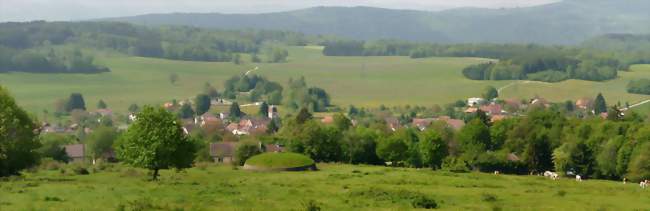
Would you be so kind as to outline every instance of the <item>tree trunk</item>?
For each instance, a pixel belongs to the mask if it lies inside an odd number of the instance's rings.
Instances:
[[[154,169],[154,172],[152,176],[153,176],[153,179],[154,181],[158,179],[159,173],[159,169],[155,168],[157,169]]]

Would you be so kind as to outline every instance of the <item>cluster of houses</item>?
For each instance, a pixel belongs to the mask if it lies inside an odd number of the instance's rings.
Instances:
[[[253,117],[249,116],[243,117],[236,121],[231,121],[229,113],[223,112],[216,114],[206,113],[191,119],[184,119],[182,126],[185,133],[190,134],[194,130],[200,128],[204,129],[211,128],[230,133],[236,136],[263,134],[267,132],[270,121],[279,117],[277,106],[269,106],[268,117]],[[469,98],[464,113],[470,113],[483,112],[494,122],[515,116],[517,112],[532,106],[550,107],[551,103],[542,98],[534,98],[527,102],[519,100],[504,100],[499,102],[486,100],[481,98]],[[403,127],[412,127],[423,131],[435,122],[445,122],[451,129],[460,130],[465,124],[464,120],[452,118],[448,116],[441,116],[432,118],[414,118],[410,124],[401,124],[397,117],[388,117],[384,119],[389,130],[395,131]],[[238,142],[219,142],[210,145],[210,156],[217,162],[230,163],[233,159]],[[65,145],[65,151],[73,162],[82,162],[88,160],[84,144]],[[64,127],[43,123],[41,133],[73,133],[79,131],[79,124],[74,124]],[[593,107],[593,100],[583,97],[575,102],[575,109],[587,110]],[[109,109],[100,109],[89,113],[99,121],[104,117],[113,117],[113,112]],[[264,145],[260,144],[260,149],[269,152],[280,152],[284,150],[282,146],[273,144]],[[334,124],[334,116],[326,115],[319,120],[324,124]],[[115,160],[114,153],[110,152],[99,157],[105,160]],[[224,100],[213,100],[213,104],[225,105],[232,103]],[[132,113],[127,116],[130,121],[136,121],[136,115]],[[165,103],[164,108],[172,108],[175,103]],[[83,128],[84,132],[91,133],[93,129]],[[126,131],[126,125],[117,128]],[[192,102],[181,101],[180,104]],[[356,121],[352,120],[354,126]]]

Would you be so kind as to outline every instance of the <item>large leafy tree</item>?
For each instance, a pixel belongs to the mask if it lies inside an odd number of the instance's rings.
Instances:
[[[368,164],[380,164],[380,160],[376,152],[377,140],[380,135],[377,131],[369,128],[363,127],[358,127],[349,130],[345,133],[342,142],[343,152],[345,160],[346,161],[353,164],[365,163]]]
[[[640,145],[635,151],[635,155],[631,160],[629,166],[628,172],[628,177],[634,181],[638,181],[650,178],[650,142]]]
[[[238,103],[237,102],[233,102],[230,107],[229,111],[232,118],[239,118],[243,116],[243,114]]]
[[[443,159],[448,155],[448,145],[438,133],[437,131],[430,129],[420,134],[419,150],[421,154],[422,162],[424,166],[435,169],[439,169],[441,167]]]
[[[491,86],[489,86],[484,89],[484,94],[483,92],[482,97],[486,99],[487,100],[491,100],[496,98],[500,96],[499,95],[498,91],[495,87]]]
[[[154,108],[146,105],[138,116],[138,118],[117,143],[116,152],[117,157],[125,163],[137,167],[146,168],[153,171],[152,177],[155,181],[158,178],[160,169],[166,169],[171,167],[179,169],[190,167],[194,158],[194,154],[196,150],[195,145],[187,135],[183,131],[179,122],[173,114],[162,108]]]
[[[82,110],[86,110],[86,107],[85,102],[83,96],[79,93],[72,93],[68,99],[68,100],[65,105],[65,109],[67,112],[71,112],[73,110],[77,110],[75,109]]]
[[[594,110],[595,114],[607,113],[607,104],[605,100],[605,99],[601,93],[599,93],[596,98],[594,102]]]
[[[66,162],[70,159],[65,150],[65,145],[74,143],[77,139],[71,135],[67,135],[52,133],[48,133],[50,134],[45,134],[40,136],[40,140],[41,146],[38,150],[39,156],[46,158],[50,158],[57,161]]]
[[[108,106],[107,105],[104,101],[100,99],[98,102],[97,107],[99,109],[106,109]]]
[[[210,109],[211,105],[211,100],[209,96],[205,94],[200,94],[196,96],[195,103],[195,111],[197,115],[202,115],[208,111]]]
[[[263,103],[260,106],[259,111],[259,115],[265,118],[268,117],[269,111],[268,113],[269,109],[269,105],[265,102],[261,102]]]
[[[396,165],[397,163],[405,161],[408,157],[408,146],[399,136],[392,135],[392,136],[381,138],[377,145],[376,152],[379,157],[385,161],[392,162],[392,165]]]
[[[195,112],[194,111],[190,105],[186,103],[182,105],[178,112],[179,117],[183,119],[188,119],[194,117]]]
[[[94,164],[97,158],[99,158],[106,153],[110,152],[112,148],[114,142],[117,138],[118,134],[115,128],[103,126],[96,129],[86,137],[86,149],[92,158]]]
[[[5,89],[0,86],[0,176],[5,176],[18,173],[18,171],[29,167],[37,163],[38,157],[36,150],[40,145],[37,139],[36,126],[25,111],[16,105],[15,101]]]

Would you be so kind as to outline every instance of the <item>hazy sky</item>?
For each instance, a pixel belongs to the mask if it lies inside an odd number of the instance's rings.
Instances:
[[[272,12],[299,9],[316,6],[368,6],[390,8],[426,10],[438,10],[459,7],[486,7],[490,8],[513,7],[522,7],[549,3],[559,0],[0,0],[0,21],[51,20],[76,20],[106,17],[127,16],[151,13],[192,12],[251,13]]]

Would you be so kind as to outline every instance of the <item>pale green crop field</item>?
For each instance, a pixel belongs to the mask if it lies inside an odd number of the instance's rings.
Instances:
[[[0,84],[8,88],[17,99],[19,104],[34,113],[40,113],[43,109],[54,110],[54,100],[67,97],[71,92],[79,92],[84,95],[89,109],[93,110],[98,100],[103,99],[114,111],[123,112],[131,103],[144,104],[158,104],[175,99],[181,100],[193,97],[201,91],[204,83],[209,82],[220,89],[224,88],[222,82],[233,75],[244,73],[258,66],[256,73],[285,84],[291,77],[295,78],[305,76],[309,85],[321,87],[330,93],[333,103],[342,106],[353,104],[359,106],[429,105],[444,104],[479,95],[485,86],[503,87],[513,83],[513,81],[472,81],[463,77],[461,70],[468,65],[487,61],[479,58],[440,58],[412,59],[405,57],[326,57],[321,54],[321,48],[312,46],[290,48],[289,62],[276,64],[250,64],[236,65],[229,63],[174,61],[170,60],[124,56],[113,54],[99,54],[95,57],[98,62],[111,68],[112,72],[100,74],[48,74],[8,73],[0,74]],[[630,72],[621,72],[619,79],[603,82],[578,81],[574,80],[553,84],[519,82],[504,89],[502,93],[504,98],[531,98],[537,95],[553,101],[575,100],[582,97],[592,97],[601,91],[610,103],[627,102],[633,103],[650,97],[625,93],[625,87],[629,78],[650,77],[650,65],[638,65]],[[168,81],[171,73],[179,74],[180,79],[177,85],[173,85]]]
[[[567,178],[555,181],[539,176],[518,176],[477,173],[453,173],[441,171],[331,164],[317,164],[320,170],[313,172],[251,172],[243,170],[234,170],[229,166],[213,166],[189,169],[184,172],[162,171],[160,181],[147,181],[146,171],[121,167],[108,168],[98,172],[91,171],[90,175],[74,175],[62,174],[57,170],[28,173],[22,178],[13,178],[0,182],[0,210],[305,210],[305,202],[312,200],[323,210],[414,210],[412,203],[416,197],[425,197],[436,201],[439,210],[650,210],[650,189],[642,189],[636,184],[611,181],[587,180],[580,182]]]

